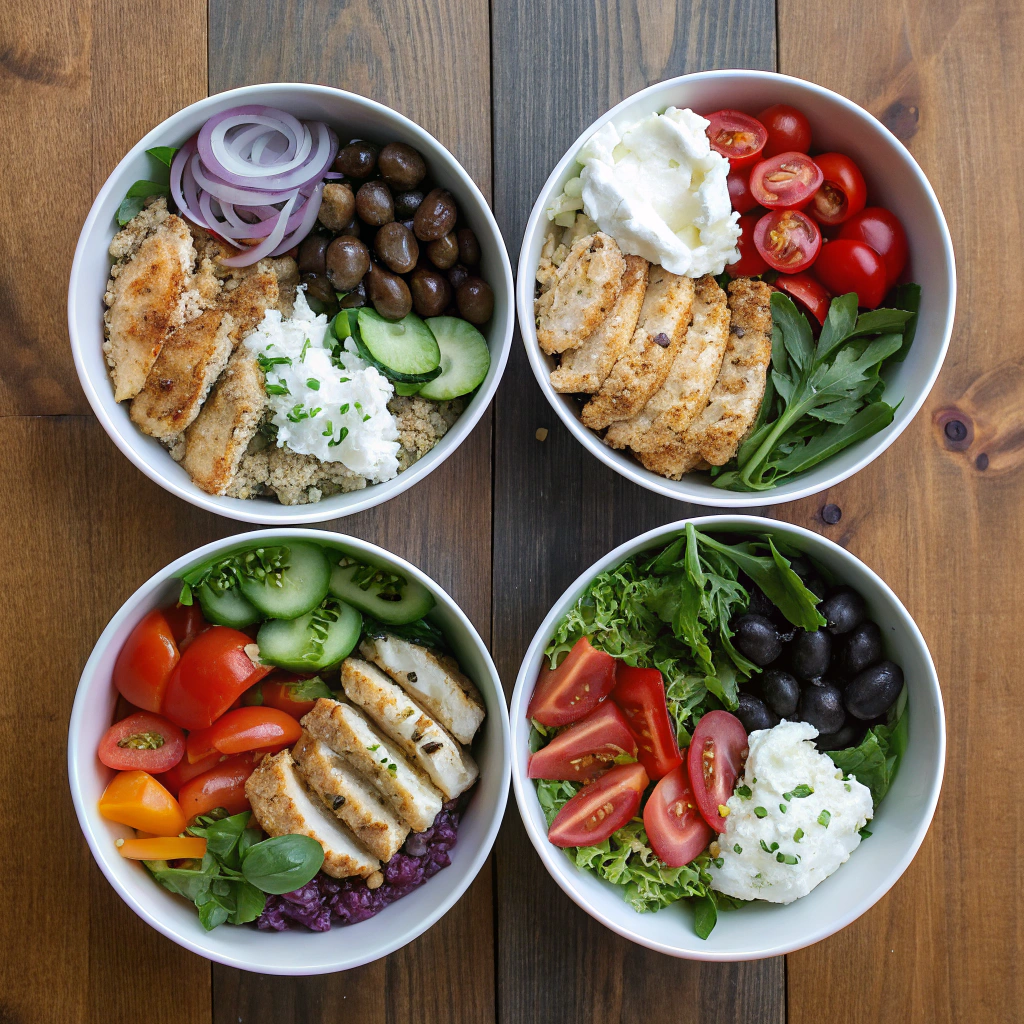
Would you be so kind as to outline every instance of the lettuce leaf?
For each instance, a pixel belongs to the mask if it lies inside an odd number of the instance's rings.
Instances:
[[[854,747],[828,753],[835,765],[847,775],[852,775],[871,791],[873,804],[876,808],[887,793],[898,769],[900,761],[906,749],[909,725],[906,710],[906,688],[892,711],[889,724],[880,724],[869,729],[860,744]]]

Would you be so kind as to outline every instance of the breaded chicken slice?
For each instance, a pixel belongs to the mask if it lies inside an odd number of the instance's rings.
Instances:
[[[185,434],[185,452],[181,462],[195,484],[208,493],[222,495],[230,485],[249,442],[256,432],[267,403],[263,374],[254,355],[245,346],[239,346],[233,353],[197,417]]]
[[[303,717],[300,724],[313,736],[323,742],[347,761],[350,766],[378,790],[402,820],[415,832],[421,832],[430,827],[442,805],[441,794],[419,770],[410,765],[400,749],[376,730],[361,711],[351,705],[321,697],[312,710]]]
[[[260,827],[272,837],[290,834],[306,835],[316,840],[324,849],[323,871],[337,879],[355,875],[366,877],[379,869],[380,862],[360,845],[347,827],[334,816],[316,795],[310,793],[297,771],[289,750],[285,749],[275,755],[265,757],[246,782],[245,791]]]
[[[695,282],[692,322],[663,385],[651,398],[636,417],[612,423],[605,434],[605,442],[615,448],[629,447],[638,452],[654,450],[677,441],[707,404],[721,367],[729,335],[729,313],[726,294],[711,275],[706,275]]]
[[[581,421],[592,429],[602,429],[615,421],[635,416],[665,381],[691,321],[694,292],[693,279],[672,274],[661,267],[651,265],[648,284],[633,337],[615,363],[600,390],[582,410]]]
[[[602,231],[582,237],[574,243],[563,263],[557,269],[552,286],[536,300],[535,307],[538,341],[542,350],[548,353],[560,353],[580,345],[605,319],[617,301],[625,268],[625,260],[616,242]]]
[[[366,713],[382,731],[400,747],[411,761],[424,771],[448,801],[471,788],[479,774],[476,764],[444,729],[411,700],[402,688],[374,665],[350,656],[341,665],[341,680],[346,696]]]
[[[483,699],[476,687],[461,671],[455,660],[392,635],[380,638],[363,640],[359,649],[363,657],[379,666],[407,692],[420,705],[432,715],[462,744],[469,745],[486,715]]]
[[[292,755],[307,783],[342,822],[349,827],[362,845],[381,861],[388,862],[402,845],[410,829],[403,823],[375,789],[350,767],[342,757],[321,741],[304,731],[292,751]]]
[[[579,347],[564,352],[560,364],[550,375],[552,386],[561,393],[596,393],[601,387],[619,356],[625,351],[636,328],[648,283],[650,264],[641,257],[626,254],[620,295],[608,316]]]
[[[271,263],[262,260],[251,273],[235,281],[226,282],[218,298],[217,308],[231,315],[235,325],[232,335],[232,341],[235,346],[253,331],[263,319],[267,309],[277,308],[279,300],[279,289],[277,273]]]

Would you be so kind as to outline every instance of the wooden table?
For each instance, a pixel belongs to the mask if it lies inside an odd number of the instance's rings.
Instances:
[[[1024,355],[1018,310],[1024,298],[1020,212],[1024,17],[1018,0],[823,3],[819,0],[382,0],[41,0],[0,9],[0,124],[2,130],[0,437],[5,494],[0,511],[7,563],[0,714],[0,1022],[271,1022],[662,1022],[1012,1022],[1024,1017],[1023,819],[1002,809],[1019,773],[1013,739],[1024,721],[1018,676],[1024,594],[1013,559],[1024,545]],[[79,671],[105,621],[140,583],[174,557],[242,526],[195,509],[150,484],[111,444],[93,417],[76,380],[65,329],[65,287],[76,237],[97,189],[125,150],[162,118],[209,93],[260,81],[312,81],[345,88],[386,102],[420,122],[455,153],[492,201],[514,263],[529,209],[550,168],[587,124],[626,95],[665,77],[720,66],[776,69],[833,87],[873,111],[908,145],[931,179],[950,222],[960,269],[959,319],[944,372],[915,424],[871,467],[830,492],[770,511],[844,543],[885,577],[912,611],[932,648],[945,693],[950,735],[946,783],[932,831],[906,876],[875,908],[841,934],[785,959],[720,966],[671,960],[621,940],[592,921],[555,887],[531,849],[512,801],[493,859],[455,908],[427,934],[388,959],[342,975],[296,980],[261,977],[211,965],[162,938],[128,911],[96,869],[78,829],[65,782],[65,732]],[[700,511],[631,487],[584,453],[542,399],[517,340],[496,404],[462,448],[412,494],[327,527],[373,540],[418,563],[454,595],[490,642],[508,689],[536,624],[568,582],[607,549],[646,528]],[[950,442],[942,428],[949,409],[969,427],[966,442]],[[843,510],[835,526],[819,518],[825,502]]]

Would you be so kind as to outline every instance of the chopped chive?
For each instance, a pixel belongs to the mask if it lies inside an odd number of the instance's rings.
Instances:
[[[317,391],[320,389],[320,381],[317,379],[312,377],[307,379],[306,386],[312,390]]]
[[[342,377],[338,379],[340,383],[350,382],[351,378],[346,377]],[[341,368],[344,369],[343,365]]]
[[[812,787],[807,784],[799,784],[792,792],[792,796],[798,798],[805,798],[813,794],[814,791]]]
[[[279,383],[267,383],[265,386],[265,390],[268,395],[275,396],[286,396],[291,394],[287,384]]]
[[[306,338],[302,349],[300,355],[300,362],[304,362],[305,356],[307,352],[311,345],[311,338]]]
[[[738,854],[742,854],[742,847],[738,844],[734,844],[733,851]]]
[[[822,810],[817,819],[818,823],[827,829],[831,819],[831,813],[827,810]]]
[[[326,429],[322,432],[322,436],[333,437],[333,424],[331,420],[328,420],[326,424]]]
[[[851,792],[852,788],[849,783],[844,783],[844,788],[847,792]]]
[[[758,806],[754,808],[754,812],[757,817],[761,819],[766,818],[768,811],[762,806]]]
[[[724,859],[720,857],[712,859],[712,863],[718,868],[721,869],[724,864]]]
[[[776,854],[776,861],[782,863],[790,865],[796,865],[800,859],[796,856],[791,854],[784,854],[780,852]]]
[[[346,415],[350,407],[348,402],[340,406],[340,411],[341,415]]]
[[[782,794],[784,799],[788,801],[793,799],[793,792],[786,792]]]
[[[781,803],[780,802],[779,807],[781,813],[786,813],[787,811],[787,806],[785,803]]]
[[[751,789],[745,785],[741,785],[735,788],[735,794],[745,799],[749,799],[752,795]]]
[[[804,832],[802,828],[798,828],[794,834],[793,838],[795,842],[800,842],[804,836]]]
[[[362,422],[366,422],[371,419],[371,414],[367,414],[363,416],[362,421]]]

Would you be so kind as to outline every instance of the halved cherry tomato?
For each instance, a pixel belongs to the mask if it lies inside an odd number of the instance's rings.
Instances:
[[[671,867],[686,866],[707,847],[715,833],[698,811],[686,764],[684,762],[660,780],[648,799],[643,812],[644,827],[652,848],[659,858]]]
[[[164,696],[163,713],[175,723],[189,730],[206,728],[225,712],[242,692],[263,678],[271,671],[271,666],[255,665],[244,649],[253,642],[242,632],[223,626],[212,626],[196,637],[171,674]]]
[[[706,131],[712,149],[729,159],[731,168],[735,169],[748,166],[757,161],[768,137],[768,133],[763,125],[756,119],[751,116],[732,109],[724,109],[705,115],[710,123]]]
[[[808,273],[798,273],[794,274],[780,274],[774,283],[777,288],[790,296],[809,311],[820,325],[824,325],[830,306],[830,295],[820,283]]]
[[[174,836],[161,838],[141,838],[124,840],[118,848],[120,855],[126,859],[150,861],[154,860],[201,859],[205,856],[207,841],[203,838],[187,836]]]
[[[178,802],[159,782],[146,772],[139,770],[119,772],[107,786],[98,803],[98,809],[103,817],[157,836],[174,836],[185,829],[186,819]]]
[[[184,783],[179,791],[179,802],[185,818],[189,821],[216,808],[224,808],[230,816],[250,809],[250,804],[245,794],[245,783],[263,757],[250,754],[240,754],[223,761],[212,769]]]
[[[170,626],[179,651],[183,653],[199,633],[203,631],[208,625],[198,604],[194,602],[191,606],[187,606],[179,604],[163,609],[165,617]]]
[[[656,669],[631,667],[619,662],[615,688],[612,693],[612,699],[623,712],[638,745],[637,757],[651,779],[660,779],[682,762],[673,725],[669,716],[661,672]]]
[[[164,695],[171,674],[181,657],[171,628],[162,610],[154,609],[145,616],[132,631],[119,652],[113,670],[113,682],[120,694],[132,704],[146,711],[160,712]]]
[[[281,710],[298,720],[314,708],[317,698],[303,699],[297,696],[305,682],[311,677],[300,676],[284,673],[277,673],[261,682],[260,688],[263,705]]]
[[[811,131],[809,121],[800,111],[786,104],[775,104],[758,113],[758,119],[764,126],[769,136],[762,152],[762,158],[767,159],[784,152],[793,152],[808,153],[811,145]]]
[[[707,823],[719,833],[726,831],[726,821],[721,812],[733,792],[736,779],[742,771],[748,752],[747,734],[739,719],[728,712],[717,710],[704,714],[694,731],[687,758],[689,775],[699,811]]]
[[[861,211],[864,207],[867,195],[867,187],[861,171],[850,157],[839,153],[826,153],[815,157],[815,162],[823,174],[823,181],[814,196],[809,210],[819,223],[833,225],[842,223]]]
[[[896,216],[886,209],[879,207],[867,207],[844,223],[839,233],[839,238],[864,242],[877,252],[885,263],[888,287],[892,286],[903,272],[908,256],[908,242],[904,228]]]
[[[214,752],[230,755],[258,750],[268,753],[275,753],[287,746],[294,744],[301,736],[302,730],[296,719],[285,712],[275,708],[256,706],[248,706],[227,712],[208,728],[194,731],[189,734],[187,744],[188,759],[194,763],[204,759]]]
[[[633,818],[649,781],[647,774],[640,763],[614,767],[595,782],[585,786],[563,806],[552,822],[548,834],[549,841],[557,847],[588,846],[604,841]]]
[[[528,707],[527,716],[546,726],[565,725],[583,718],[608,696],[615,684],[616,660],[610,655],[594,648],[586,637],[581,637],[556,669],[550,669],[545,660]]]
[[[224,755],[215,751],[200,761],[191,763],[187,757],[182,757],[180,761],[170,770],[159,775],[158,779],[175,797],[179,796],[181,787],[187,782],[212,769],[226,759]]]
[[[840,238],[825,244],[821,249],[814,272],[819,281],[833,294],[839,295],[851,292],[857,292],[859,306],[873,309],[880,305],[884,298],[888,280],[884,260],[877,252],[864,242]]]
[[[581,720],[559,734],[544,747],[530,756],[528,772],[529,778],[576,781],[591,781],[608,769],[617,757],[624,754],[636,757],[637,744],[621,711],[612,701],[607,701]]]
[[[823,181],[822,172],[815,162],[806,154],[795,152],[785,152],[756,164],[751,171],[749,185],[753,196],[759,204],[769,209],[801,209],[811,201]]]
[[[741,230],[741,234],[737,244],[739,253],[738,260],[726,266],[726,272],[732,277],[748,277],[757,276],[767,271],[769,267],[760,254],[754,242],[754,234],[757,225],[762,215],[754,213],[741,216],[738,221]]]
[[[182,730],[163,717],[147,712],[137,712],[112,725],[101,739],[98,750],[99,760],[108,767],[123,771],[140,769],[155,775],[173,768],[182,758],[185,750],[185,738]]]
[[[804,269],[814,263],[821,247],[821,235],[817,224],[799,210],[774,210],[766,214],[758,221],[754,231],[754,242],[758,252],[768,265],[774,269],[786,273],[794,273]]]
[[[744,170],[730,170],[727,179],[727,185],[730,198],[733,209],[741,214],[745,214],[756,208],[758,204],[750,189],[749,182],[749,172]]]

